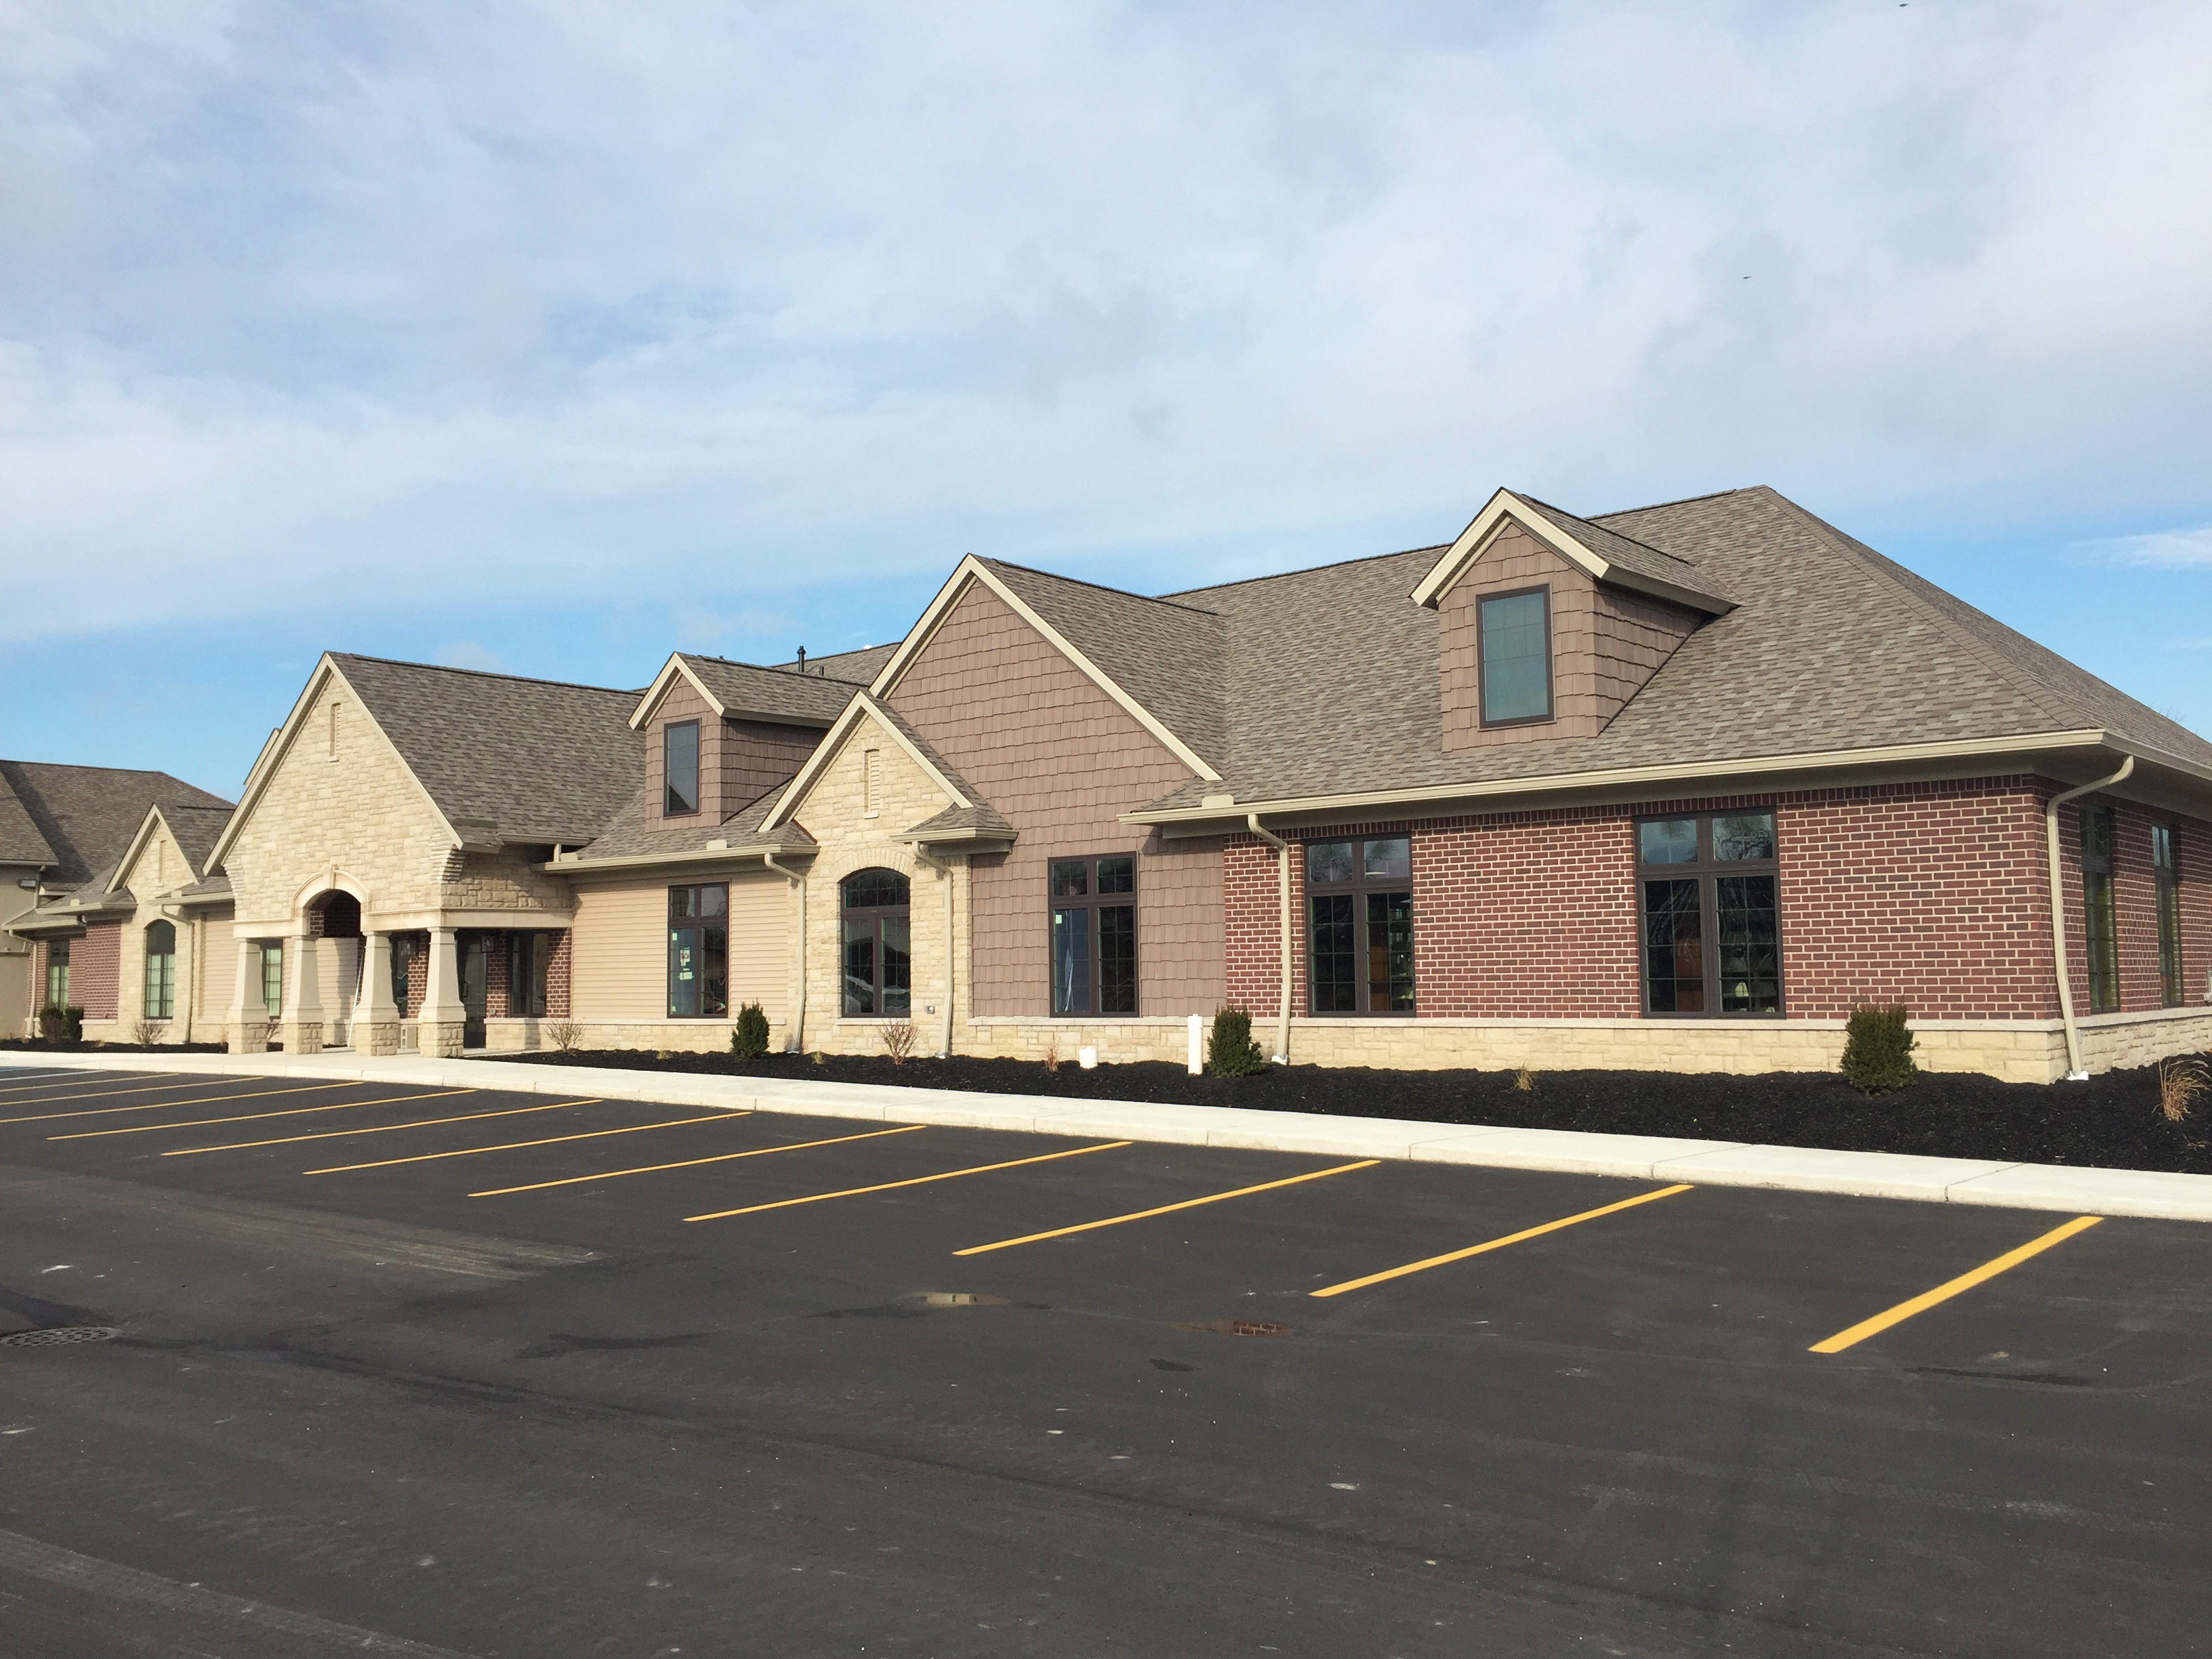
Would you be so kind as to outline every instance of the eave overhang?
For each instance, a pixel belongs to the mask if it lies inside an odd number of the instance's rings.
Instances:
[[[1121,822],[1162,827],[1170,836],[1232,833],[1245,829],[1249,813],[1277,821],[1340,822],[1362,815],[1423,816],[1428,809],[1465,812],[1493,802],[1502,809],[1528,808],[1533,798],[1648,799],[1741,790],[1747,781],[1771,780],[1775,787],[1812,787],[1826,779],[1866,781],[1868,774],[1936,776],[2017,771],[2051,775],[2069,783],[2098,776],[2125,755],[2136,757],[2139,769],[2131,787],[2112,792],[2159,802],[2179,797],[2212,805],[2212,768],[2165,753],[2106,730],[2092,728],[1982,738],[1559,773],[1388,790],[1252,799],[1210,796],[1201,805],[1138,811],[1121,815]]]
[[[811,858],[820,850],[817,844],[811,842],[754,844],[739,848],[709,848],[659,854],[634,854],[599,859],[567,856],[534,865],[536,870],[550,875],[573,877],[636,870],[728,865],[732,863],[761,862],[766,858]]]

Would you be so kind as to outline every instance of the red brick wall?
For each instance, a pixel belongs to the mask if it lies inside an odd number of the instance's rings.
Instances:
[[[506,1018],[512,1011],[509,999],[511,960],[508,933],[495,930],[483,935],[486,948],[485,1004],[486,1018]]]
[[[118,921],[88,925],[82,937],[72,942],[70,969],[70,1000],[83,1010],[87,1020],[107,1020],[118,1018],[121,933],[122,926]]]
[[[404,937],[411,941],[411,953],[406,964],[407,1000],[408,1017],[417,1018],[427,997],[429,933],[419,931],[407,935],[394,935],[395,939]]]
[[[2088,1014],[2090,996],[2081,869],[2080,806],[2101,804],[2114,808],[2113,875],[2122,1012],[2150,1010],[2164,1006],[2160,977],[2154,872],[2151,860],[2151,826],[2163,823],[2178,827],[2177,855],[2181,889],[2184,1005],[2203,1006],[2212,963],[2212,823],[2152,809],[2114,796],[2094,794],[2061,807],[2059,816],[2059,856],[2069,942],[2069,978],[2076,1014]]]
[[[1431,1017],[1635,1017],[1640,1010],[1632,823],[1637,817],[1772,805],[1778,814],[1785,1010],[1793,1018],[1839,1018],[1863,1002],[1901,1000],[1922,1018],[2053,1018],[2057,1006],[2050,952],[2042,810],[2055,786],[2018,776],[1342,826],[1324,836],[1411,833],[1413,860],[1417,1009]],[[1275,866],[1265,845],[1240,835],[1226,848],[1224,875],[1228,999],[1259,1015],[1273,1012],[1278,999]],[[2148,835],[2154,815],[2123,803],[2116,827],[2124,1008],[2160,1006],[2156,929]],[[2194,1001],[2212,964],[2212,825],[2183,821],[2181,842],[2187,984]],[[2082,1001],[2078,823],[2068,808],[2061,832],[2077,994]],[[1292,865],[1297,1013],[1305,1009],[1302,854]]]
[[[562,930],[553,935],[553,947],[547,968],[546,1015],[548,1018],[567,1019],[570,1014],[569,1000],[572,957],[570,930]]]

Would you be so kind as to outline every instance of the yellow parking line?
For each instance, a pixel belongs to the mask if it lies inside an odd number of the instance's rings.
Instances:
[[[1041,1163],[1129,1146],[1132,1142],[1124,1140],[1094,1145],[1043,1155],[854,1188],[811,1195],[684,1218],[689,1223],[733,1217],[783,1207],[863,1194]]]
[[[596,1098],[506,1109],[434,1119],[268,1139],[254,1141],[172,1150],[162,1154],[166,1158],[207,1152],[248,1149],[322,1139],[389,1132],[557,1109],[599,1103]]]
[[[332,1082],[276,1089],[246,1091],[230,1096],[199,1097],[188,1099],[137,1103],[125,1106],[32,1115],[17,1118],[0,1119],[0,1124],[66,1120],[88,1115],[103,1115],[164,1109],[179,1106],[193,1107],[230,1101],[338,1088],[364,1086],[357,1082]]]
[[[112,1073],[81,1075],[70,1080],[66,1073],[45,1075],[31,1080],[0,1086],[0,1096],[12,1095],[22,1091],[43,1088],[78,1088],[111,1085],[134,1078],[155,1079],[180,1077],[185,1073],[145,1073],[118,1071]],[[228,1079],[216,1079],[219,1081],[234,1080]]]
[[[1485,1243],[1310,1291],[1312,1297],[1329,1297],[1382,1282],[1457,1261],[1661,1199],[1692,1190],[1690,1184],[1677,1184],[1534,1227]]]
[[[1858,1323],[1810,1347],[1809,1352],[1825,1354],[1836,1353],[1980,1284],[2098,1224],[2102,1217],[2085,1214],[2068,1222],[1971,1271]]]
[[[802,1150],[913,1132],[928,1126],[915,1125],[801,1143],[787,1144],[651,1166],[644,1166],[468,1194],[471,1197],[501,1195],[641,1174],[669,1170],[796,1150]],[[499,1147],[477,1150],[505,1150]]]
[[[5,1101],[4,1104],[10,1108],[17,1105],[81,1101],[86,1099],[208,1085],[204,1084],[181,1082],[176,1079],[184,1074],[176,1074],[163,1080],[131,1087],[94,1091],[38,1096]],[[242,1079],[225,1078],[210,1080],[216,1083],[230,1083]]]
[[[1309,1182],[1346,1172],[1375,1166],[1380,1159],[1367,1159],[1222,1193],[1218,1193],[1141,1211],[956,1250],[955,1256],[969,1256],[1158,1216],[1200,1206]]]
[[[519,1149],[702,1122],[738,1119],[753,1114],[750,1110],[722,1111],[703,1116],[635,1126],[627,1126],[515,1143],[451,1150],[343,1166],[333,1166],[302,1171],[309,1176],[355,1171],[489,1152]],[[598,1103],[594,1101],[568,1103],[572,1104]]]
[[[274,1112],[229,1115],[215,1119],[146,1125],[50,1136],[49,1140],[62,1140],[152,1132],[331,1111],[450,1097],[477,1091],[465,1088],[434,1092],[278,1110]]]

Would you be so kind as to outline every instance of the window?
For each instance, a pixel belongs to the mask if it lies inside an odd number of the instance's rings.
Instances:
[[[2177,826],[2160,825],[2152,827],[2152,845],[2158,922],[2162,999],[2165,1006],[2179,1006],[2185,1001]]]
[[[65,1007],[69,1005],[70,985],[70,943],[66,938],[48,940],[46,947],[46,1006]]]
[[[540,932],[518,932],[508,934],[508,980],[507,1013],[509,1017],[543,1018],[546,1012],[547,971],[550,956],[551,935]]]
[[[283,944],[280,941],[267,941],[261,945],[261,970],[263,999],[267,1018],[274,1020],[280,1017],[283,1001]]]
[[[1120,854],[1051,862],[1049,874],[1052,1011],[1054,1015],[1136,1014],[1138,1009],[1135,856]]]
[[[1316,1014],[1413,1013],[1414,1008],[1410,840],[1402,836],[1308,843],[1305,848],[1308,901],[1310,1012]]]
[[[1478,605],[1480,722],[1486,726],[1546,720],[1553,717],[1548,588],[1483,598]]]
[[[911,1012],[910,892],[908,878],[889,869],[864,870],[846,878],[841,885],[842,977],[842,1012],[847,1016],[906,1018]]]
[[[2117,953],[2116,907],[2112,877],[2113,815],[2110,806],[2084,805],[2080,814],[2084,916],[2091,1012],[2117,1012],[2120,1006]]]
[[[714,884],[669,889],[668,1012],[670,1018],[726,1018],[727,1014],[727,884]]]
[[[410,1017],[410,963],[418,951],[417,941],[410,935],[394,935],[391,939],[390,953],[392,995],[396,1010],[396,1018],[403,1020]]]
[[[143,1017],[150,1020],[167,1020],[173,1017],[174,988],[176,940],[174,925],[165,920],[149,924],[144,934],[145,958]]]
[[[664,816],[690,815],[699,811],[699,724],[696,720],[669,725],[664,731],[665,786]]]
[[[1771,810],[1639,822],[1635,825],[1642,912],[1644,1011],[1656,1015],[1776,1016],[1782,1013],[1775,815]]]

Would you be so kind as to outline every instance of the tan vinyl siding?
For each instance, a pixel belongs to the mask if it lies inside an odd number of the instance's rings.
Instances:
[[[647,884],[580,888],[576,893],[570,988],[572,1018],[591,1021],[663,1019],[666,1017],[667,884],[664,880]]]
[[[729,894],[728,967],[732,1018],[744,1003],[758,1002],[770,1023],[780,1024],[785,1018],[793,951],[789,932],[792,903],[788,884],[781,877],[771,874],[732,878]]]
[[[233,923],[228,917],[206,919],[198,924],[195,975],[195,1019],[221,1021],[228,1016],[236,972],[236,947]]]
[[[1193,775],[1160,743],[986,587],[975,584],[956,603],[891,694],[894,707],[1019,833],[1013,851],[972,860],[972,1012],[977,1016],[1049,1014],[1047,865],[1051,858],[1138,852],[1139,1013],[1212,1012],[1224,991],[1219,842],[1176,843],[1173,851],[1118,817],[1181,785]]]

